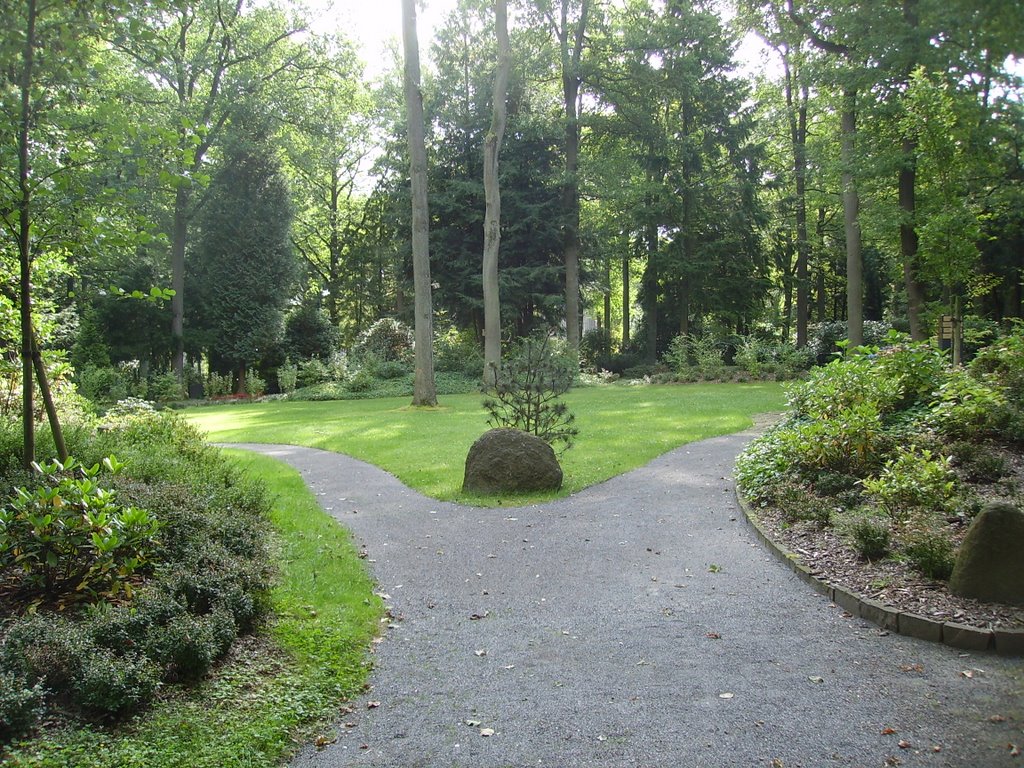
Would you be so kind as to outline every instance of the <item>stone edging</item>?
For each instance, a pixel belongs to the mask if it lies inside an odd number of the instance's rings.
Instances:
[[[834,586],[822,580],[807,566],[802,563],[799,555],[790,551],[778,543],[766,533],[756,515],[737,490],[736,497],[746,519],[763,543],[802,580],[818,592],[849,613],[874,623],[883,629],[916,638],[945,644],[959,649],[975,651],[990,651],[1007,656],[1024,656],[1024,629],[998,629],[988,630],[951,622],[944,622],[905,612],[861,596],[842,587]]]

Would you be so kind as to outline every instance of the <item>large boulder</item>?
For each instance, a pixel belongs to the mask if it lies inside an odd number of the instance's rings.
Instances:
[[[953,594],[988,602],[998,602],[1012,604],[1024,604],[1024,512],[1009,504],[995,502],[985,506],[970,526],[962,543],[948,586]]]
[[[484,433],[471,447],[466,462],[463,491],[485,495],[557,490],[562,484],[562,470],[550,445],[539,437],[517,429],[499,428]]]

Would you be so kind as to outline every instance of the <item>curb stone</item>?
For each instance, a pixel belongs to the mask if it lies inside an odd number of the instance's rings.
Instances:
[[[871,622],[886,630],[923,640],[942,643],[961,650],[990,651],[1006,656],[1024,656],[1024,630],[1012,629],[984,629],[956,623],[939,621],[914,614],[906,613],[838,586],[832,585],[816,576],[810,568],[802,563],[800,557],[772,539],[762,527],[756,514],[737,489],[736,497],[747,521],[764,544],[803,581],[848,613]]]

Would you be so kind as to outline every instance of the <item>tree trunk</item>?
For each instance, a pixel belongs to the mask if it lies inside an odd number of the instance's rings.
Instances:
[[[22,370],[23,465],[28,470],[35,460],[35,429],[33,371],[33,338],[31,275],[31,208],[32,196],[29,158],[31,118],[31,97],[35,44],[36,0],[28,0],[25,45],[23,51],[21,93],[21,110],[18,143],[19,167],[19,229],[18,233],[20,270],[19,291]]]
[[[905,289],[907,294],[907,309],[911,338],[915,341],[922,341],[927,338],[921,315],[924,303],[924,291],[917,277],[918,238],[915,221],[916,207],[915,191],[916,179],[916,142],[911,139],[904,139],[903,144],[904,159],[899,174],[898,184],[899,202],[902,214],[900,226],[900,239]]]
[[[415,0],[402,0],[404,54],[405,52],[404,87],[407,110],[412,198],[412,243],[414,287],[415,372],[413,406],[433,406],[437,404],[433,365],[433,340],[431,287],[429,253],[429,221],[427,193],[427,169],[418,44],[416,28]]]
[[[184,307],[185,257],[188,222],[191,196],[188,189],[179,182],[175,197],[172,231],[171,256],[172,287],[174,294],[171,299],[172,324],[171,328],[173,351],[173,371],[179,381],[184,381],[184,348],[183,329]]]
[[[493,90],[493,109],[491,126],[485,140],[483,177],[485,200],[484,242],[482,279],[484,306],[484,360],[483,381],[486,388],[494,387],[501,364],[500,300],[498,270],[500,239],[500,186],[498,174],[499,156],[506,123],[506,102],[508,82],[511,65],[511,57],[507,26],[507,0],[495,0],[495,27],[498,46],[498,58]]]
[[[622,340],[620,351],[624,352],[629,348],[630,344],[631,302],[630,270],[631,264],[629,246],[628,244],[623,256],[622,271]]]
[[[797,262],[796,335],[796,348],[806,347],[808,340],[808,325],[810,288],[808,270],[810,253],[807,225],[806,194],[806,176],[807,172],[806,151],[807,89],[802,89],[801,100],[797,113],[793,136],[794,164],[796,192]]]
[[[565,122],[565,179],[562,196],[564,216],[564,249],[566,309],[565,314],[567,341],[571,349],[578,350],[580,337],[579,284],[580,239],[579,234],[580,219],[578,170],[580,137],[578,103],[581,82],[580,63],[589,9],[590,0],[582,0],[579,19],[576,26],[570,51],[568,16],[569,0],[561,0],[561,24],[556,29],[560,44]]]
[[[64,463],[68,458],[68,452],[55,403],[53,399],[46,370],[38,340],[35,335],[34,329],[32,329],[32,360],[51,431],[58,457]]]
[[[649,223],[646,234],[647,262],[643,276],[644,298],[644,316],[647,328],[647,339],[646,362],[653,365],[657,360],[657,348],[658,328],[657,307],[658,285],[659,280],[657,263],[658,235],[657,227]]]
[[[864,316],[863,309],[863,263],[861,251],[861,233],[859,223],[859,197],[853,172],[856,146],[856,89],[848,88],[844,90],[843,110],[841,116],[842,139],[841,143],[843,208],[844,214],[844,229],[846,245],[846,266],[847,274],[846,301],[849,350],[863,345]]]

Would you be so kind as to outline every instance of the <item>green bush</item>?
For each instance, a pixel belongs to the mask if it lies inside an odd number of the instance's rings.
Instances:
[[[233,390],[233,383],[231,374],[220,374],[215,372],[211,372],[207,379],[205,390],[208,397],[224,397],[232,394]]]
[[[858,355],[847,359],[836,360],[823,367],[814,369],[806,380],[791,387],[788,393],[788,404],[796,418],[824,421],[842,419],[845,414],[860,405],[868,405],[872,411],[880,416],[892,412],[900,401],[902,396],[899,383],[883,376],[869,355]]]
[[[704,378],[714,378],[720,375],[724,364],[722,356],[723,349],[719,341],[710,335],[699,336],[695,334],[681,335],[672,338],[663,359],[675,373],[680,374],[685,372],[691,366],[695,367]]]
[[[31,685],[20,675],[0,669],[0,744],[30,728],[38,717],[45,711],[45,693],[41,683]]]
[[[999,434],[1006,425],[1008,415],[1006,394],[1002,388],[990,381],[981,380],[961,369],[949,371],[945,380],[935,390],[926,423],[937,432],[948,437],[978,439]]]
[[[950,370],[949,359],[945,353],[926,343],[910,343],[900,334],[892,331],[887,338],[888,346],[878,350],[873,359],[878,375],[895,384],[899,392],[899,398],[895,405],[898,410],[918,404],[927,404],[946,378]]]
[[[952,442],[949,446],[953,461],[965,478],[972,482],[989,483],[994,483],[1006,476],[1008,472],[1007,463],[1004,457],[985,444],[965,439]]]
[[[929,526],[923,526],[910,532],[904,539],[903,550],[908,560],[913,567],[928,578],[939,580],[948,580],[955,564],[955,548],[949,536]]]
[[[180,401],[185,399],[186,395],[185,387],[173,372],[167,372],[154,375],[148,378],[147,395],[148,399],[159,403]]]
[[[149,700],[160,685],[160,672],[152,660],[135,653],[119,655],[105,649],[97,649],[84,655],[79,669],[69,690],[74,702],[88,712],[102,718],[113,718],[132,712]]]
[[[890,554],[892,547],[892,537],[891,530],[887,522],[872,515],[860,514],[855,516],[845,524],[845,531],[853,541],[854,546],[860,556],[869,561],[882,560]]]
[[[949,457],[934,456],[931,451],[912,446],[909,451],[903,452],[887,463],[878,477],[864,479],[862,483],[867,492],[878,501],[879,505],[896,525],[904,524],[913,513],[922,511],[935,514],[942,514],[950,510],[955,505],[956,493],[956,478],[950,467]]]
[[[360,359],[371,353],[384,362],[411,362],[413,357],[414,337],[412,329],[400,322],[390,318],[381,318],[360,334],[352,350],[354,355]]]
[[[89,365],[81,368],[77,374],[77,385],[79,393],[94,403],[101,404],[115,402],[129,396],[129,386],[117,368],[111,366],[99,367]]]
[[[0,508],[0,573],[15,580],[17,594],[22,600],[66,602],[131,592],[132,579],[136,572],[145,569],[152,559],[160,524],[148,511],[118,504],[116,493],[99,485],[100,464],[87,468],[71,460],[65,465],[56,462],[37,466],[43,480],[38,486],[18,488],[14,499]],[[121,466],[114,457],[106,457],[102,465],[110,472],[118,472]]]
[[[485,400],[483,404],[488,413],[488,424],[492,427],[504,427],[517,429],[534,434],[551,444],[561,442],[563,451],[569,447],[579,431],[573,426],[574,416],[560,398],[572,385],[578,374],[578,361],[565,354],[546,336],[523,340],[503,358],[501,369],[497,375],[492,397]]]
[[[438,335],[435,341],[434,358],[436,372],[456,373],[479,380],[482,376],[484,362],[481,346],[468,330],[460,331],[453,327],[446,332]]]
[[[246,392],[250,397],[257,398],[262,397],[266,391],[266,381],[259,374],[254,371],[248,371],[245,380],[245,386]]]
[[[297,387],[299,370],[297,365],[286,359],[286,362],[277,369],[277,374],[278,386],[281,392],[286,394],[294,391]]]

